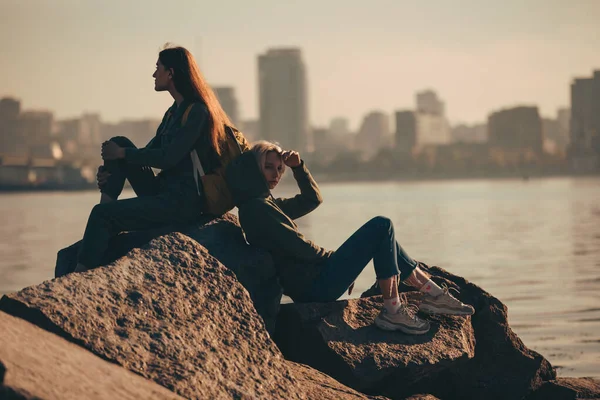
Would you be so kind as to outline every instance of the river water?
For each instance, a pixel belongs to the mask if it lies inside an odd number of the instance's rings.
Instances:
[[[335,249],[355,230],[373,216],[382,215],[391,218],[395,225],[397,239],[412,257],[431,265],[438,265],[481,286],[508,305],[510,326],[529,347],[543,354],[557,369],[560,376],[600,376],[600,178],[550,178],[537,180],[471,180],[381,183],[328,183],[320,185],[325,202],[311,214],[299,220],[299,226],[305,235],[323,247]],[[57,250],[81,238],[90,209],[99,198],[97,192],[0,193],[0,255],[0,293],[7,293],[52,278]],[[353,295],[357,296],[374,282],[373,266],[368,266],[358,280]],[[274,194],[278,196],[293,195],[296,189],[289,178]]]

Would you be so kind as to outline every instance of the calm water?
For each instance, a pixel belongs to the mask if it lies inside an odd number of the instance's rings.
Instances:
[[[320,185],[326,202],[314,212],[298,222],[306,235],[324,247],[335,249],[356,229],[374,215],[384,215],[393,219],[397,229],[397,238],[412,257],[427,263],[441,266],[478,284],[507,304],[511,326],[528,346],[547,357],[563,376],[600,376],[600,178],[563,178],[537,180],[451,181],[414,183],[326,184]],[[52,278],[57,250],[81,238],[90,209],[99,197],[95,192],[74,193],[0,194],[0,214],[3,223],[0,227],[0,293],[10,292]],[[368,266],[357,282],[354,294],[359,294],[375,280],[372,266]],[[275,193],[279,197],[290,195],[296,189],[288,183]]]

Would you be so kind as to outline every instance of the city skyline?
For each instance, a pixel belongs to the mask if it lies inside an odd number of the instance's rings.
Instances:
[[[434,88],[448,104],[446,115],[453,124],[484,121],[491,110],[522,104],[537,104],[543,116],[552,115],[569,102],[569,83],[576,77],[589,75],[600,62],[600,29],[594,20],[600,13],[600,2],[586,1],[567,4],[557,1],[532,1],[525,5],[513,0],[491,8],[473,1],[451,2],[441,1],[434,5],[400,5],[386,0],[368,4],[332,1],[324,4],[309,1],[299,5],[262,1],[259,6],[237,5],[239,13],[231,14],[226,4],[199,5],[188,1],[178,2],[176,7],[150,1],[144,8],[118,2],[58,1],[50,5],[41,1],[21,2],[5,0],[0,2],[1,27],[0,43],[9,62],[0,66],[0,87],[3,95],[21,98],[25,109],[52,109],[59,120],[89,112],[99,112],[108,122],[128,118],[151,118],[162,114],[171,101],[168,95],[152,93],[151,74],[159,47],[168,41],[188,47],[197,57],[207,79],[214,86],[234,86],[238,97],[241,120],[258,118],[257,56],[272,47],[298,47],[302,49],[307,68],[311,125],[326,126],[335,117],[347,117],[355,131],[365,113],[374,110],[392,111],[412,107],[414,92]]]

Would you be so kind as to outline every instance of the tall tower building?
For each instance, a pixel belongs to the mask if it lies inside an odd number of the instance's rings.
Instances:
[[[302,152],[307,151],[312,151],[312,141],[310,137],[308,106],[308,96],[306,70],[302,57],[301,50],[297,48],[280,48],[278,49],[270,49],[264,54],[258,56],[259,113],[260,117],[260,138],[279,142],[285,148],[295,149]]]
[[[235,94],[235,89],[232,87],[214,87],[213,89],[223,109],[228,116],[231,121],[237,128],[240,123],[238,111],[238,103]]]
[[[581,78],[575,79],[571,85],[571,107],[570,130],[570,148],[569,152],[571,164],[575,170],[584,171],[596,170],[600,169],[600,111],[600,70],[596,70],[591,78]]]

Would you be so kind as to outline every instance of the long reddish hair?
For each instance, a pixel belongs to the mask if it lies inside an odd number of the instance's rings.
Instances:
[[[187,49],[178,46],[174,47],[168,44],[159,53],[159,60],[166,69],[173,69],[173,79],[176,90],[182,95],[185,100],[192,101],[201,101],[206,105],[209,114],[210,132],[210,142],[217,154],[220,155],[225,145],[225,125],[233,126],[229,118],[225,112],[213,91],[206,82],[193,56]]]

